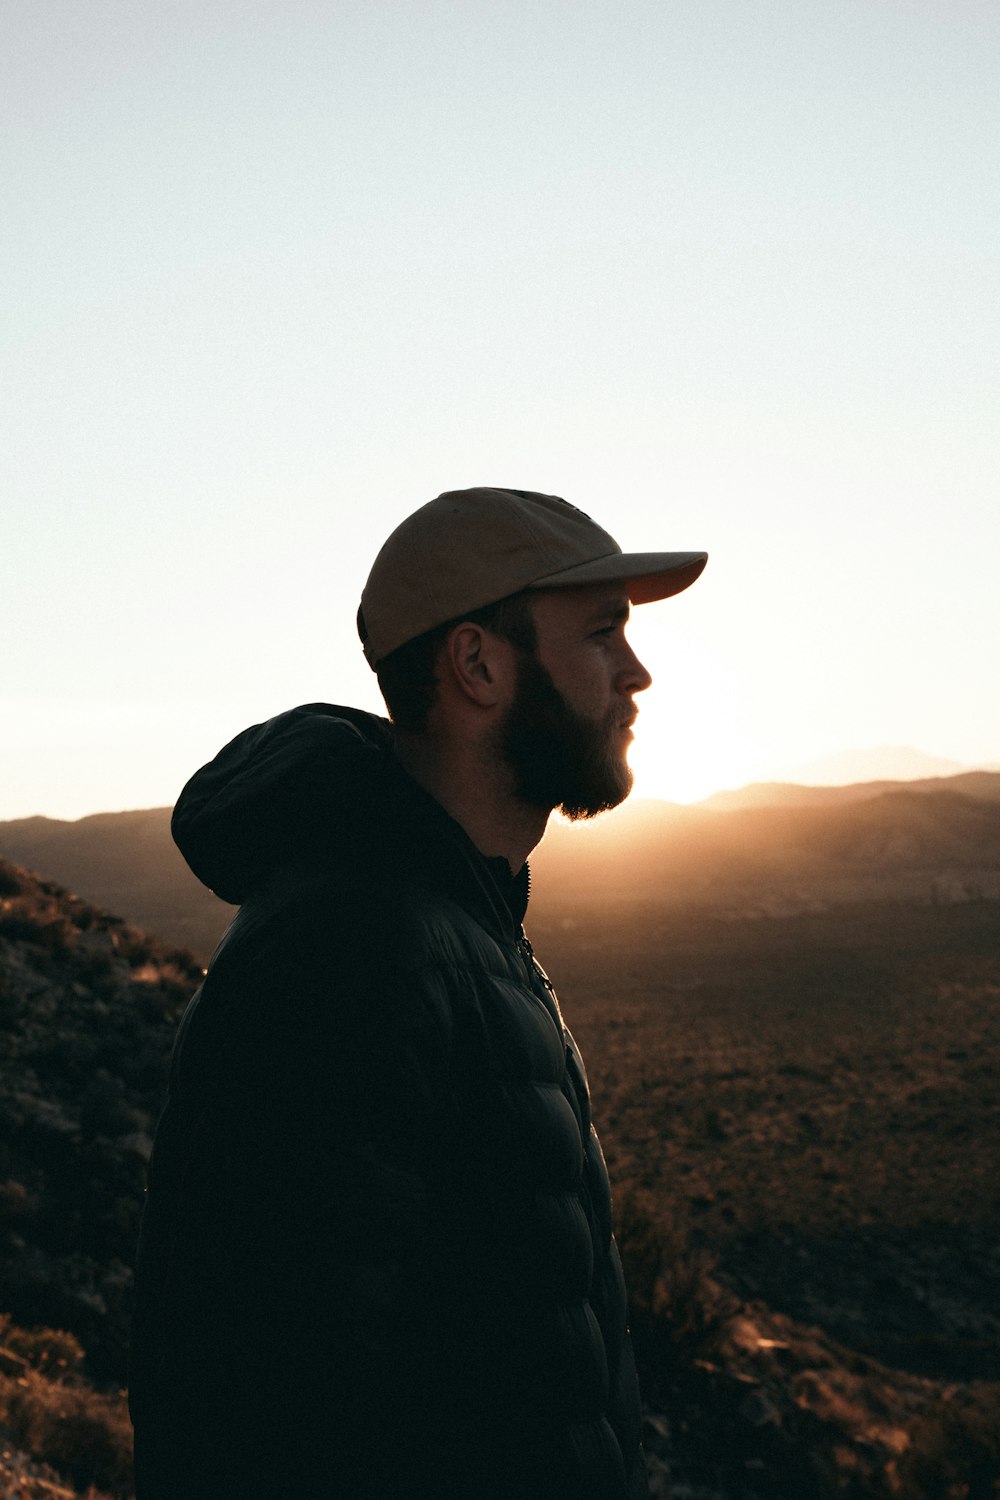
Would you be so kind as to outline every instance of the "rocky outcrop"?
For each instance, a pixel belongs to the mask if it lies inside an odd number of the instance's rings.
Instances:
[[[72,1331],[86,1349],[92,1375],[124,1383],[133,1258],[148,1154],[163,1093],[166,1066],[176,1022],[201,973],[189,954],[170,949],[60,887],[0,860],[0,1308],[22,1325],[40,1324]]]

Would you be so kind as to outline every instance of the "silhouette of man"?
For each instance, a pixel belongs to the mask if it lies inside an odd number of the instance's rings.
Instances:
[[[358,628],[392,720],[317,703],[243,732],[187,784],[174,814],[174,836],[196,875],[239,910],[181,1024],[152,1161],[138,1260],[131,1393],[139,1500],[437,1497],[441,1500],[633,1500],[646,1494],[638,1397],[604,1161],[592,1124],[584,1065],[522,927],[528,892],[527,859],[554,808],[583,819],[621,803],[632,785],[626,757],[639,694],[652,680],[625,638],[629,605],[668,597],[692,584],[706,562],[703,553],[624,554],[607,532],[561,498],[485,487],[443,494],[405,519],[380,550],[362,596]]]

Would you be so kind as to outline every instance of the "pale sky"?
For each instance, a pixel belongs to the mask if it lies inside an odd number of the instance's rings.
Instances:
[[[239,729],[303,700],[381,704],[353,631],[358,594],[379,543],[406,513],[445,488],[492,483],[560,493],[608,527],[626,549],[707,549],[709,569],[688,594],[636,611],[634,638],[656,680],[643,701],[633,759],[641,794],[683,799],[770,776],[842,749],[894,743],[970,764],[1000,761],[997,690],[1000,422],[1000,8],[991,0],[422,0],[245,0],[5,0],[0,55],[3,394],[0,442],[0,818],[169,804],[188,775]]]

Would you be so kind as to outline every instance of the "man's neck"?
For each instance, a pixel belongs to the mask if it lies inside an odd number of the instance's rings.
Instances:
[[[547,810],[529,805],[515,795],[509,784],[509,774],[486,756],[470,754],[467,747],[450,747],[425,736],[396,731],[393,750],[402,768],[429,793],[462,828],[484,856],[506,858],[513,875],[519,871],[544,834],[549,814]]]

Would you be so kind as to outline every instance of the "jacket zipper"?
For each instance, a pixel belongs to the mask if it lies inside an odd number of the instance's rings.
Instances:
[[[551,998],[551,1005],[542,1003],[558,1033],[564,1049],[568,1047],[568,1037],[566,1025],[559,1007],[554,985],[541,967],[535,955],[533,947],[522,926],[517,941],[517,947],[525,964],[529,979],[533,977],[540,981],[546,991]]]
[[[531,971],[541,981],[548,992],[554,994],[554,987],[551,981],[542,969],[536,958],[534,950],[522,927],[520,934],[517,940],[517,946],[526,960]]]

